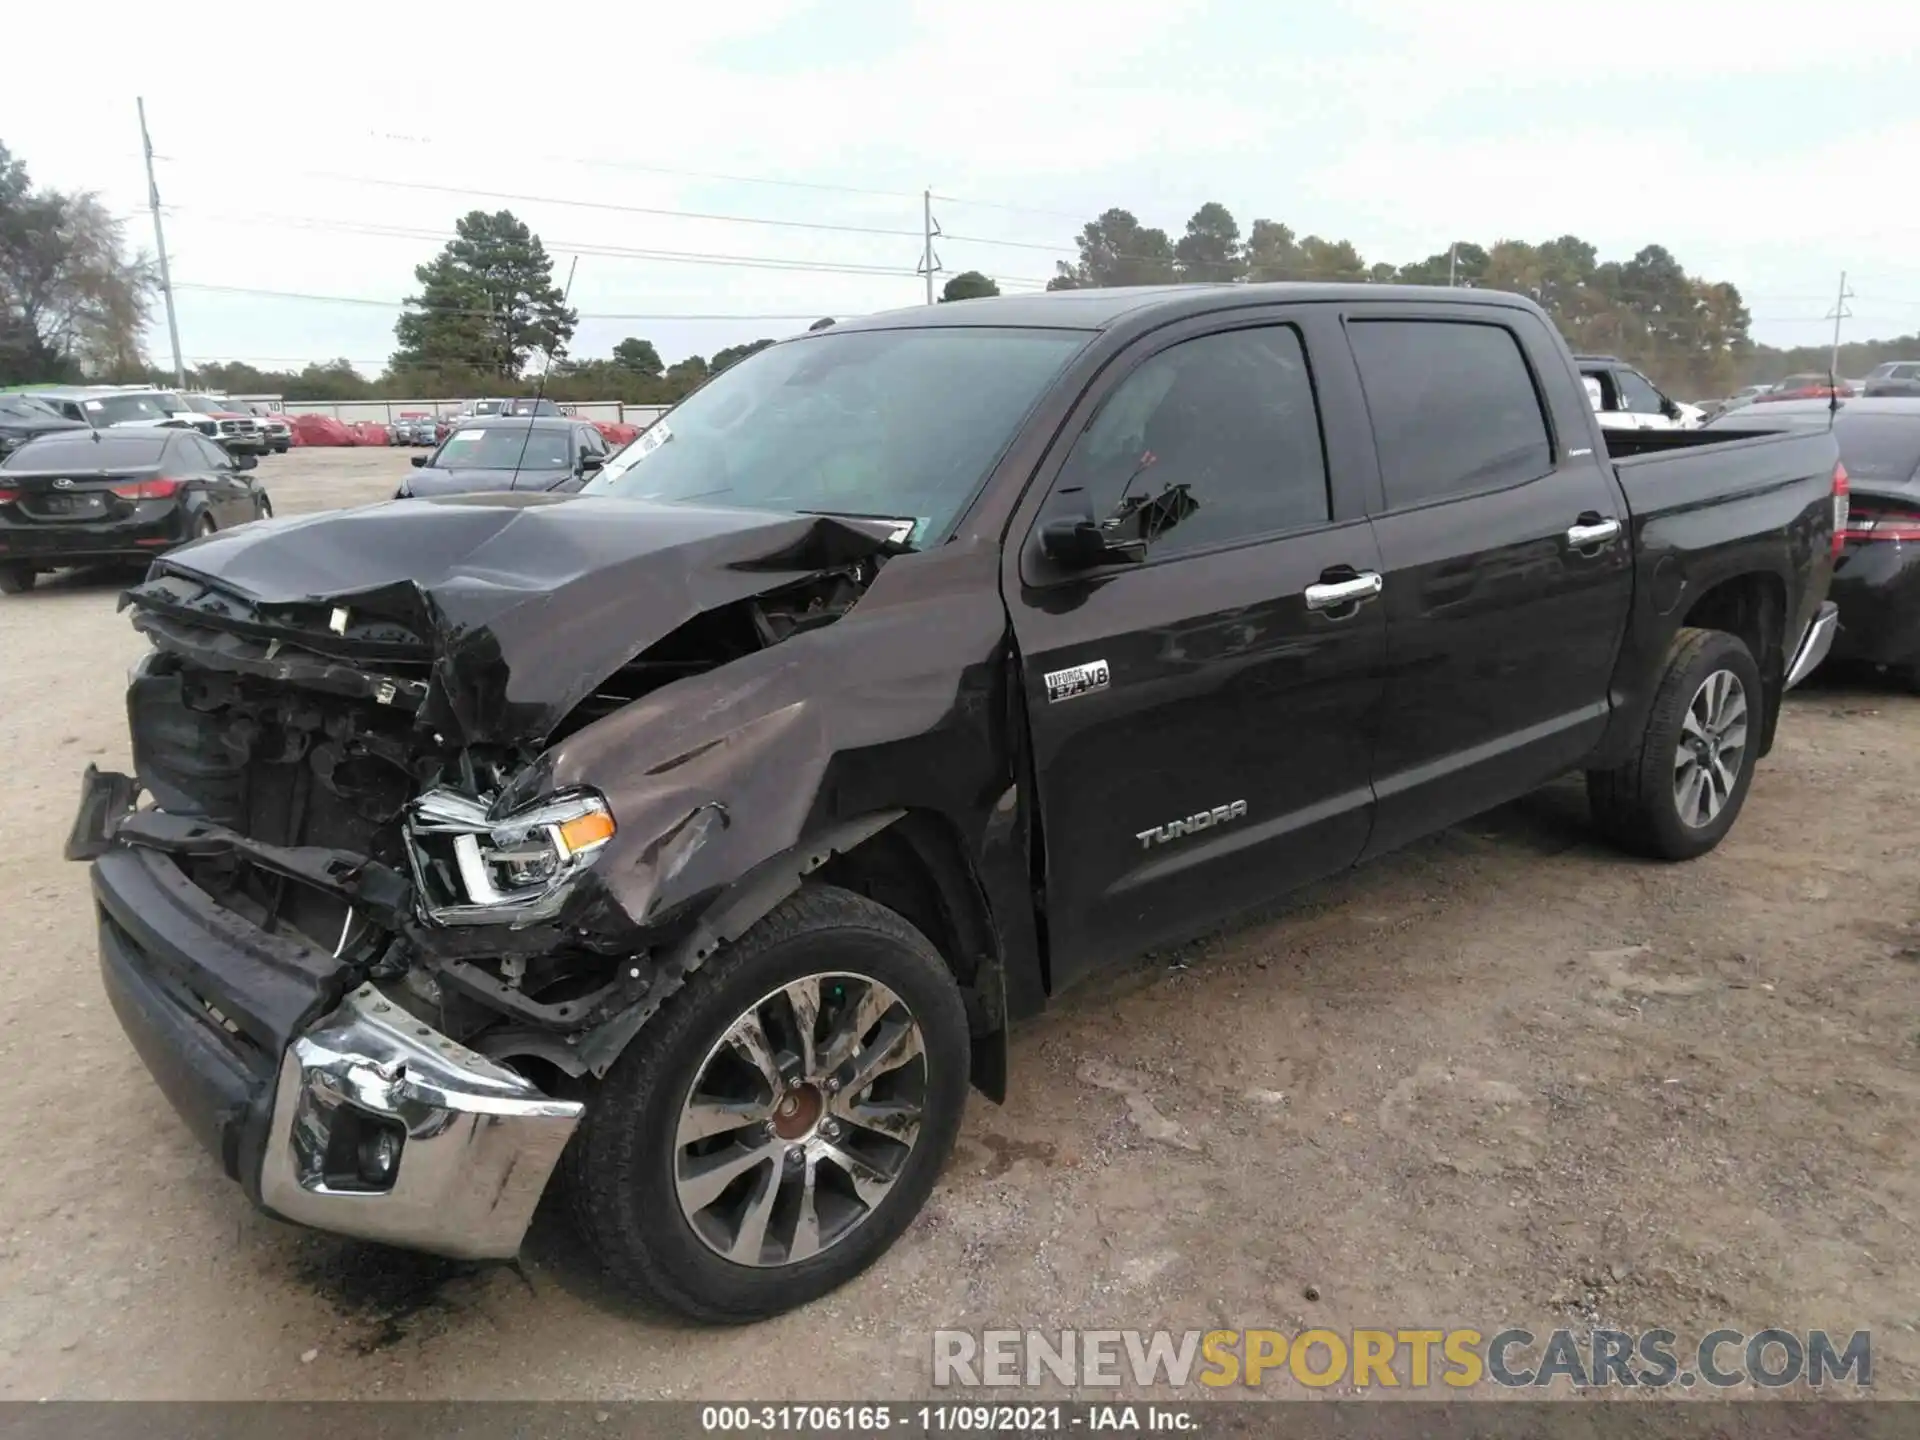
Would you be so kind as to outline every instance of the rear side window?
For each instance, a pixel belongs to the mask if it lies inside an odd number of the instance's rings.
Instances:
[[[166,435],[125,436],[87,431],[38,437],[11,452],[0,467],[9,470],[68,470],[138,468],[157,464],[165,446]]]
[[[1109,396],[1079,439],[1057,481],[1056,492],[1082,488],[1097,520],[1113,518],[1127,505],[1158,504],[1159,520],[1145,526],[1152,556],[1199,549],[1324,522],[1329,518],[1327,471],[1314,392],[1300,336],[1290,325],[1231,330],[1178,343],[1142,362]]]
[[[1552,451],[1546,420],[1516,337],[1501,324],[1418,320],[1354,320],[1349,327],[1354,355],[1363,381],[1389,509],[1402,509],[1533,480],[1552,469]]]

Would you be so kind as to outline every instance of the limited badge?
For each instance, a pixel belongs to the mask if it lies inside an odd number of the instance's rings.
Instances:
[[[1107,661],[1100,659],[1059,671],[1047,673],[1044,677],[1050,704],[1109,688],[1110,672]]]

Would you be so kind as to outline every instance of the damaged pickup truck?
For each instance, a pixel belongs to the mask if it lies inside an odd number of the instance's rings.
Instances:
[[[866,318],[776,345],[726,370],[613,460],[581,492],[460,495],[249,525],[166,555],[124,600],[151,645],[129,679],[133,774],[88,773],[68,855],[91,861],[104,984],[126,1032],[174,1106],[256,1205],[321,1230],[467,1257],[512,1256],[550,1179],[563,1187],[599,1261],[634,1293],[696,1317],[740,1322],[806,1303],[863,1270],[912,1222],[951,1149],[969,1088],[1004,1096],[1008,1027],[1090,973],[1581,769],[1599,828],[1642,855],[1679,860],[1711,849],[1735,821],[1788,689],[1821,660],[1832,633],[1832,543],[1846,488],[1829,433],[1603,435],[1566,347],[1535,305],[1509,295],[1386,287],[1219,286],[995,298]]]

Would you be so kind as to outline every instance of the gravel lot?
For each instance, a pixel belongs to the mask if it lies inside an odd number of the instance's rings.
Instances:
[[[9,890],[0,949],[0,1397],[852,1397],[926,1392],[930,1331],[941,1326],[1505,1326],[1872,1329],[1878,1393],[1920,1397],[1920,833],[1920,701],[1861,679],[1829,679],[1796,694],[1739,825],[1717,853],[1684,867],[1631,863],[1589,840],[1578,786],[1558,786],[1302,896],[1288,911],[1126,968],[1015,1037],[1010,1105],[974,1101],[952,1169],[909,1237],[865,1278],[808,1311],[746,1331],[704,1332],[635,1313],[606,1290],[556,1214],[541,1213],[520,1267],[472,1268],[310,1236],[255,1215],[176,1120],[124,1040],[99,990],[84,869],[58,858],[86,761],[127,765],[122,676],[142,646],[113,604],[124,575],[71,575],[0,603],[0,748],[13,759],[0,819]],[[259,471],[282,515],[383,497],[406,467],[405,452],[342,450],[269,457]]]

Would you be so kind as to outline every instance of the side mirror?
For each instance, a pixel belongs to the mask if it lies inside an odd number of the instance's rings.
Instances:
[[[583,472],[589,472],[597,470],[603,467],[606,460],[605,456],[594,454],[586,454],[581,457],[580,467]]]
[[[1145,559],[1146,547],[1144,540],[1116,538],[1105,531],[1093,520],[1083,515],[1058,517],[1043,524],[1040,535],[1041,551],[1053,562],[1065,570],[1080,571],[1118,563],[1139,563]]]
[[[242,471],[250,471],[256,469],[258,465],[258,457],[250,453],[235,456],[235,467]]]
[[[1674,400],[1663,396],[1661,402],[1662,413],[1669,419],[1679,419],[1681,414],[1678,404]]]
[[[415,455],[409,458],[411,465],[417,468],[425,467],[431,457],[430,455]]]

